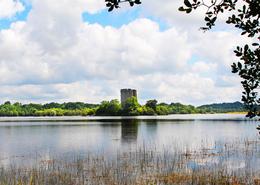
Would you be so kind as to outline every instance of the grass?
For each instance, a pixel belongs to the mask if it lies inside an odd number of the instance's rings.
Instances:
[[[103,185],[160,185],[173,184],[184,185],[188,184],[195,185],[260,185],[260,168],[252,159],[260,157],[260,144],[258,139],[252,141],[250,140],[236,141],[229,143],[216,143],[214,148],[218,148],[217,150],[213,149],[204,148],[198,151],[188,149],[184,152],[173,149],[176,147],[168,148],[159,151],[155,148],[149,149],[144,146],[133,151],[123,152],[119,152],[114,156],[109,156],[105,154],[94,155],[89,153],[82,156],[75,155],[68,157],[64,157],[60,156],[49,160],[39,160],[32,166],[24,166],[12,165],[0,167],[0,185]],[[234,166],[230,166],[230,162],[235,160],[235,164],[242,160],[246,165],[242,168],[237,168]],[[215,162],[217,158],[219,162]]]

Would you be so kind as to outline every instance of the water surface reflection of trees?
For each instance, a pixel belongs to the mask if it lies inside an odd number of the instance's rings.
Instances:
[[[152,120],[150,121],[145,121],[145,122],[138,120],[134,120],[122,120],[121,125],[121,137],[122,143],[136,143],[138,138],[138,132],[143,133],[142,135],[143,139],[145,139],[149,136],[147,135],[154,137],[156,136],[157,128],[157,121]]]
[[[122,120],[121,129],[121,139],[122,143],[135,143],[137,141],[138,135],[138,120]]]

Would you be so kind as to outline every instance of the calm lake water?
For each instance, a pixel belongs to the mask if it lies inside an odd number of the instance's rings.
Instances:
[[[49,118],[0,118],[0,164],[5,165],[27,163],[29,159],[48,159],[53,156],[78,155],[89,153],[110,155],[112,156],[118,152],[137,150],[140,147],[151,148],[156,148],[157,151],[162,151],[166,148],[180,151],[208,149],[209,150],[219,150],[226,142],[230,143],[240,141],[259,141],[260,138],[256,128],[259,123],[258,121],[246,120],[243,115],[213,114],[215,115],[172,115],[168,116],[140,117],[75,117]],[[252,156],[255,166],[260,166],[260,154],[258,149]]]

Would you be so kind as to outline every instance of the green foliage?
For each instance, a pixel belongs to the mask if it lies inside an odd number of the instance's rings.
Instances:
[[[192,114],[199,113],[199,110],[194,107],[195,106],[189,105],[185,105],[178,103],[173,103],[169,105],[170,110],[169,108],[171,114]]]
[[[154,110],[155,111],[156,111],[157,101],[158,100],[149,100],[147,101],[145,106],[146,106]]]
[[[171,110],[170,112],[170,107],[169,109],[167,105],[158,105],[156,108],[156,113],[159,115],[166,115],[170,114]]]
[[[103,116],[114,116],[119,115],[121,110],[121,106],[118,100],[112,100],[110,101],[102,101],[100,106],[97,108],[96,115]]]
[[[13,104],[10,102],[6,102],[0,106],[0,116],[65,116],[89,116],[93,115],[102,116],[121,116],[125,115],[127,116],[150,115],[157,115],[180,114],[185,114],[208,113],[220,113],[229,112],[236,111],[234,112],[244,111],[242,103],[238,102],[233,103],[205,105],[197,108],[191,105],[185,105],[178,103],[171,103],[170,105],[163,103],[157,104],[157,100],[150,100],[143,106],[139,104],[136,97],[132,97],[127,100],[122,108],[118,100],[104,101],[99,105],[87,104],[80,102],[73,102],[58,104],[60,103],[36,104],[22,104],[17,102]]]
[[[90,108],[94,108],[98,106],[94,104],[90,104],[81,102],[69,102],[67,103],[63,103],[62,106],[63,109],[75,110],[79,109]]]
[[[58,104],[60,103],[50,103],[42,105],[40,104],[22,104],[17,102],[17,103],[12,104],[8,101],[1,105],[0,106],[0,116],[82,116],[93,115],[95,114],[97,105],[86,104],[81,102],[69,103],[71,107],[67,109],[65,108],[68,103]]]
[[[230,112],[245,112],[246,110],[244,106],[245,105],[240,102],[236,102],[232,103],[223,103],[217,104],[203,105],[198,107],[198,108],[206,111],[209,112],[223,113]]]
[[[138,114],[141,115],[156,115],[157,114],[155,110],[152,108],[145,105],[146,106],[140,106],[138,109]]]
[[[58,103],[52,102],[50,103],[45,104],[41,107],[44,109],[48,109],[57,108],[62,108],[62,105]]]
[[[135,96],[132,97],[127,99],[122,108],[122,114],[125,115],[133,116],[136,115],[140,115],[140,114],[142,111],[142,109]]]

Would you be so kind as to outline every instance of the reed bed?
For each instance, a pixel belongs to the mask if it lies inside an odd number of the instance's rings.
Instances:
[[[260,144],[258,140],[253,141],[245,140],[243,141],[237,141],[229,143],[216,143],[215,149],[203,148],[199,150],[193,150],[179,151],[173,148],[166,148],[160,151],[155,148],[149,149],[144,146],[128,152],[122,152],[118,151],[115,155],[111,156],[105,153],[101,154],[95,154],[73,155],[69,157],[58,156],[47,160],[40,159],[33,165],[29,166],[12,165],[0,167],[0,185],[164,185],[168,184],[189,185],[260,185],[260,167],[258,166],[260,155]]]

